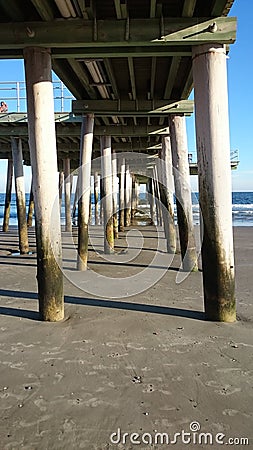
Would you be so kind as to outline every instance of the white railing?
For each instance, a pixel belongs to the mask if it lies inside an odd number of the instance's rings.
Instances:
[[[239,150],[237,149],[233,151],[231,151],[230,156],[231,161],[235,162],[239,162]]]
[[[237,149],[230,152],[230,161],[234,163],[239,163],[239,150]],[[188,154],[188,160],[189,164],[197,164],[197,152],[195,151]]]
[[[26,97],[26,87],[24,81],[19,81],[11,82],[5,81],[7,82],[0,82],[0,101],[5,101],[8,106],[8,112],[27,112]],[[55,112],[70,112],[72,107],[70,102],[75,98],[61,81],[53,81],[54,100]]]

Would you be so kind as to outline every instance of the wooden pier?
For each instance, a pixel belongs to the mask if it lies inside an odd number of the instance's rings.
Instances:
[[[99,0],[95,3],[68,0],[39,2],[35,0],[25,0],[24,6],[14,0],[12,9],[0,2],[1,29],[0,38],[0,58],[24,58],[27,99],[27,113],[8,112],[0,115],[0,157],[11,160],[13,154],[17,196],[19,206],[20,253],[26,253],[28,249],[26,221],[21,212],[20,161],[31,164],[36,221],[38,294],[41,320],[56,321],[64,318],[64,301],[62,269],[62,251],[58,193],[58,172],[64,170],[65,180],[66,233],[72,233],[70,202],[71,170],[79,168],[78,195],[78,248],[77,269],[84,271],[89,264],[88,245],[88,226],[91,173],[102,173],[103,209],[100,215],[104,222],[104,254],[114,254],[114,239],[120,229],[131,224],[131,205],[135,210],[135,179],[146,175],[151,197],[155,194],[155,201],[151,200],[151,215],[166,226],[167,250],[173,247],[167,220],[162,212],[162,206],[168,209],[169,205],[160,188],[166,169],[158,170],[157,160],[165,138],[170,139],[177,209],[183,271],[197,271],[197,260],[192,215],[189,174],[198,172],[200,196],[204,299],[206,318],[210,320],[232,322],[236,319],[234,284],[234,267],[231,204],[231,174],[226,61],[229,46],[236,40],[236,18],[228,16],[233,0],[197,0],[136,2]],[[70,114],[54,113],[52,81],[52,68],[75,97]],[[195,108],[198,165],[189,164],[185,125],[185,118],[192,113]],[[114,192],[117,170],[121,175],[119,202]],[[139,153],[139,160],[120,156],[122,152]],[[92,166],[92,162],[102,155],[101,167]],[[188,99],[194,86],[194,102]],[[8,200],[5,213],[8,218]],[[116,217],[121,206],[124,210]]]

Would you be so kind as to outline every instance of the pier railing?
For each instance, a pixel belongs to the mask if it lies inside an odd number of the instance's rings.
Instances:
[[[26,86],[24,81],[6,81],[4,82],[0,82],[0,101],[2,100],[6,102],[8,106],[8,112],[27,112],[26,97]],[[71,101],[75,98],[66,87],[62,81],[58,80],[54,81],[53,80],[54,103],[55,111],[60,112],[67,112],[71,111],[72,107]],[[232,151],[231,152],[231,165],[232,169],[236,169],[239,163],[239,150],[237,149]],[[197,165],[197,152],[196,151],[188,153],[188,160],[190,165],[195,166]]]
[[[236,150],[232,150],[230,153],[231,168],[234,169],[236,169],[240,161],[239,160],[239,151],[237,148]],[[188,161],[191,167],[196,166],[197,166],[197,152],[195,151],[188,154]]]
[[[0,101],[4,101],[7,103],[9,112],[27,112],[26,97],[26,86],[24,81],[6,81],[4,82],[0,82]],[[55,111],[60,112],[67,112],[71,111],[71,101],[75,98],[60,80],[58,81],[53,81],[54,101]]]

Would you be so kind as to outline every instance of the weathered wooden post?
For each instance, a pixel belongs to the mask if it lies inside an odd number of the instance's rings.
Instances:
[[[75,219],[76,214],[76,210],[78,202],[79,194],[79,185],[78,187],[79,179],[79,175],[77,175],[76,178],[76,184],[74,200],[73,204],[72,213],[72,221],[76,226],[76,217]]]
[[[136,211],[137,205],[137,184],[135,175],[133,173],[132,178],[132,187],[131,204],[131,224],[132,222],[133,224]]]
[[[200,46],[193,47],[193,69],[195,104],[199,183],[199,198],[203,221],[203,232],[202,255],[204,295],[206,319],[233,323],[236,319],[233,243],[232,220],[232,206],[231,183],[229,124],[226,56],[226,47],[218,44],[208,44]]]
[[[95,225],[99,225],[99,211],[98,207],[99,193],[99,182],[98,173],[97,170],[94,174],[94,194],[95,212]]]
[[[171,146],[170,139],[167,135],[162,138],[162,147],[160,151],[159,150],[160,163],[158,167],[158,175],[161,201],[163,205],[162,211],[164,226],[164,230],[167,243],[167,249],[168,253],[174,254],[176,250],[176,231],[174,221],[173,186],[172,158],[171,153]]]
[[[129,165],[127,165],[125,175],[125,226],[128,227],[131,225],[131,198],[132,184],[131,173],[130,175]]]
[[[20,138],[11,138],[12,152],[13,161],[14,167],[15,187],[16,193],[17,215],[18,220],[19,242],[19,248],[21,254],[25,254],[29,252],[28,235],[26,217],[26,206],[25,189],[23,167],[22,142]]]
[[[90,188],[90,192],[89,207],[89,219],[88,224],[91,225],[92,225],[92,200],[91,185]]]
[[[160,226],[162,225],[162,219],[161,206],[161,202],[159,186],[158,179],[157,168],[158,167],[154,166],[153,171],[153,182],[155,197],[155,205],[157,221],[157,225]]]
[[[125,221],[125,173],[125,158],[123,158],[120,169],[120,177],[119,196],[119,201],[120,205],[119,212],[119,229],[121,232],[124,231]]]
[[[59,201],[60,217],[61,215],[62,199],[63,188],[64,180],[64,172],[65,171],[61,170],[59,172]]]
[[[58,321],[64,318],[63,276],[61,268],[62,255],[61,244],[61,235],[58,193],[58,178],[56,144],[54,113],[54,107],[53,90],[51,74],[51,58],[50,49],[27,47],[24,51],[27,97],[29,140],[33,182],[33,190],[35,205],[37,251],[37,272],[40,319],[50,321]]]
[[[100,185],[100,224],[104,223],[103,222],[103,205],[104,191],[103,174],[102,163],[103,165],[103,158],[101,158],[101,168]]]
[[[114,238],[118,238],[118,188],[117,169],[117,158],[116,153],[114,150],[112,153],[112,174],[113,194],[113,216],[114,234]]]
[[[147,188],[148,196],[150,207],[150,224],[153,225],[154,225],[155,214],[154,207],[154,189],[152,177],[151,176],[147,184]]]
[[[70,158],[67,158],[63,160],[64,175],[64,190],[65,210],[65,231],[70,232],[72,231],[71,209],[71,187],[70,166]]]
[[[135,183],[135,192],[136,206],[136,210],[138,209],[139,203],[139,198],[140,188],[140,184],[138,180],[136,178]]]
[[[29,201],[29,205],[27,217],[27,225],[28,227],[32,227],[33,217],[34,209],[34,205],[33,188],[33,181],[31,181],[31,185]]]
[[[102,136],[101,139],[101,156],[102,162],[101,167],[103,182],[104,197],[103,200],[104,226],[104,251],[107,255],[114,252],[114,240],[113,217],[113,209],[112,186],[112,169],[111,146],[111,136]]]
[[[79,196],[78,207],[78,253],[77,270],[87,270],[88,252],[88,232],[90,209],[90,204],[91,164],[93,141],[94,118],[94,114],[87,114],[89,115],[83,116],[80,147],[80,163],[78,181]]]
[[[11,192],[12,188],[13,168],[13,161],[10,157],[8,160],[7,173],[6,187],[5,204],[4,212],[3,227],[3,232],[7,232],[9,228],[10,209],[11,205]]]
[[[193,220],[192,207],[189,166],[188,159],[188,153],[186,127],[184,116],[170,115],[169,122],[171,140],[172,156],[175,189],[177,212],[177,217],[179,232],[180,243],[182,263],[182,267],[184,271],[197,271],[198,269],[196,248],[195,241]]]

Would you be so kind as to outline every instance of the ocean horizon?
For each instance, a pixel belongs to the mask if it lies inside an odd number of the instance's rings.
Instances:
[[[232,193],[232,206],[233,226],[253,226],[253,191],[239,191]],[[194,224],[199,224],[199,212],[198,193],[192,193],[193,215]],[[11,198],[10,225],[17,225],[16,198],[15,193],[12,193]],[[145,192],[141,192],[139,196],[139,209],[142,209],[149,216],[149,205],[147,201],[147,197]],[[0,193],[0,228],[2,227],[5,201],[5,193]],[[64,224],[64,196],[63,194],[61,213],[61,223]],[[92,201],[92,219],[91,223],[94,224],[94,196],[93,193],[91,197]],[[28,212],[29,200],[29,193],[26,193],[26,208]],[[71,201],[72,207],[74,202],[74,194],[72,194]],[[176,205],[174,205],[175,218],[176,220]]]

